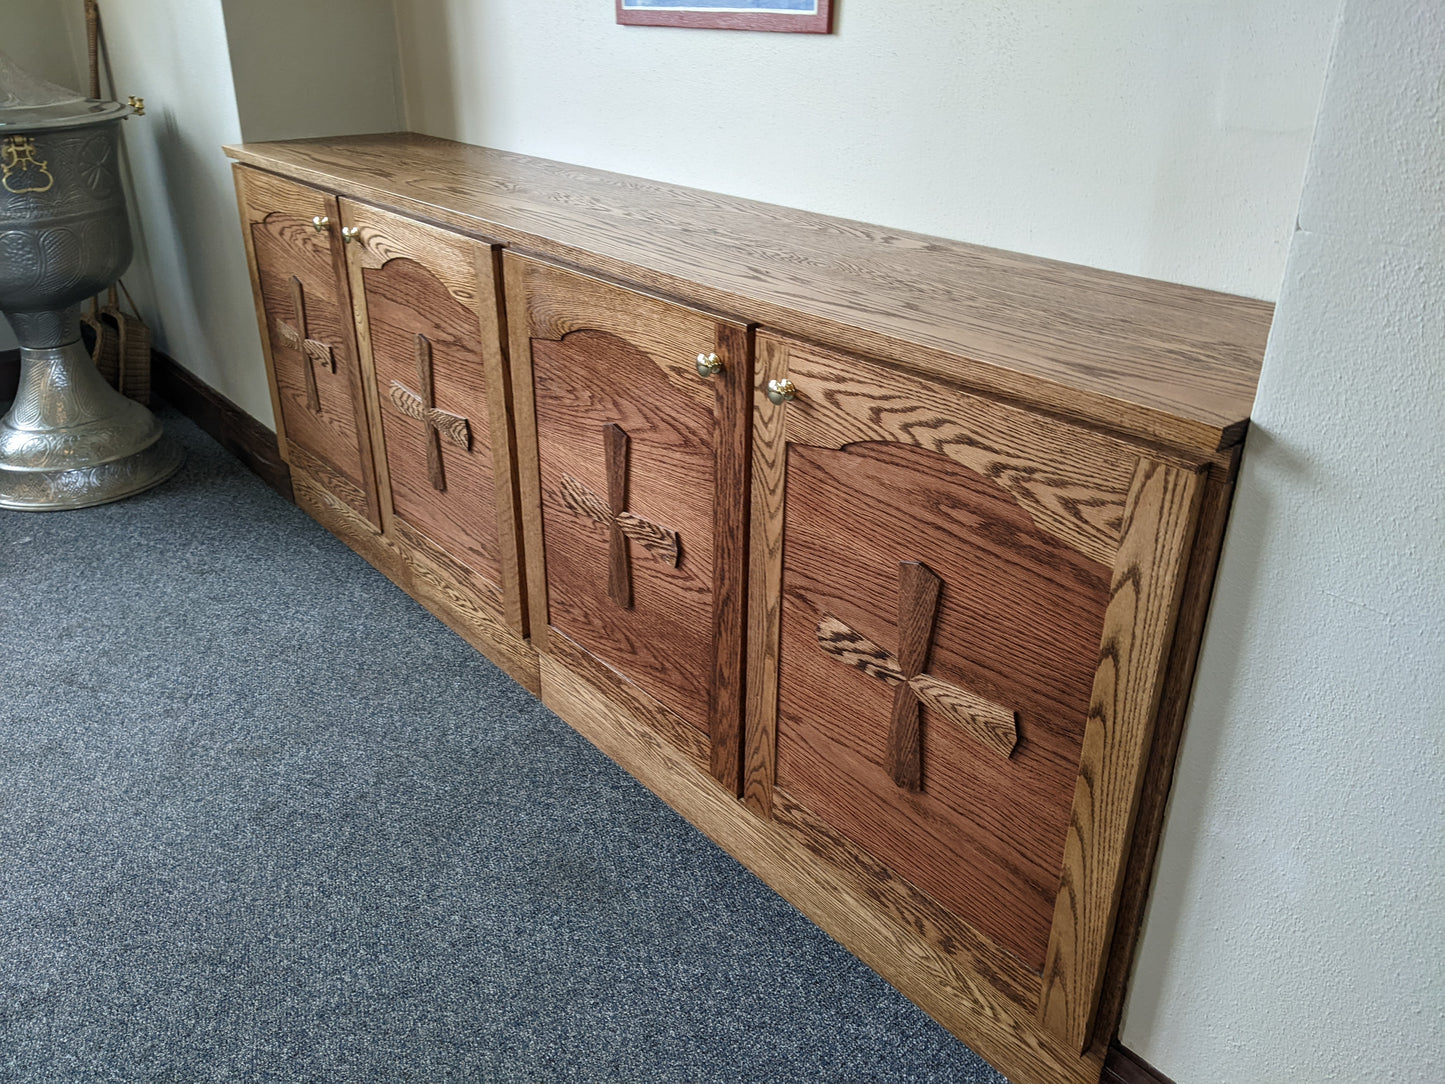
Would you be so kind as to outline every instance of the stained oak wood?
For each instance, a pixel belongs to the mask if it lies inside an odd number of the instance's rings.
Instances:
[[[534,629],[539,621],[621,673],[668,710],[709,736],[724,784],[736,791],[741,740],[743,564],[746,548],[732,503],[746,494],[746,401],[750,363],[745,330],[731,343],[727,324],[712,316],[566,270],[510,255],[505,262],[519,428],[535,434],[535,460],[529,448],[522,461],[523,501],[540,507],[528,524],[527,551],[546,555],[530,566]],[[706,381],[697,375],[693,358],[714,349],[725,352],[726,371]]]
[[[275,361],[272,351],[269,322],[265,309],[251,226],[252,214],[248,206],[246,193],[247,177],[258,172],[239,164],[233,164],[232,172],[238,212],[242,227],[243,244],[246,253],[248,274],[251,284],[254,310],[259,330],[278,451],[284,462],[286,454],[286,443],[283,412]]]
[[[920,372],[1000,394],[1109,429],[1207,452],[1243,439],[1273,307],[1261,302],[880,227],[409,133],[237,145],[226,150],[235,159],[651,288],[827,345],[893,359]]]
[[[780,637],[776,733],[776,783],[1035,970],[1044,963],[1073,789],[1107,600],[1109,570],[1039,530],[1006,492],[934,451],[871,441],[836,450],[790,445],[782,549]],[[830,616],[875,644],[899,644],[898,566],[921,561],[942,580],[928,675],[1018,712],[1018,748],[1006,759],[946,718],[923,718],[920,793],[900,789],[887,767],[896,686],[838,661],[818,646],[818,625]]]
[[[299,503],[495,660],[961,1037],[1019,1081],[1097,1081],[1117,1023],[1264,334],[1270,306],[404,134],[235,148],[233,156],[422,220],[238,169],[251,264],[282,269],[254,275],[278,417]],[[477,500],[431,523],[399,493],[450,501],[466,488],[464,452],[491,456],[493,532],[473,522]],[[339,314],[352,304],[354,340],[334,343],[324,277],[274,258],[283,241],[330,258]],[[339,433],[328,388],[349,373],[359,472],[315,437]],[[306,231],[318,195],[361,244]],[[466,405],[454,399],[447,372],[467,368],[476,387]],[[784,376],[795,384],[795,401],[772,405],[763,389]],[[297,226],[253,213],[257,188]],[[700,378],[691,361],[712,352],[722,372]]]
[[[749,390],[754,344],[751,330],[728,322],[716,322],[714,350],[725,368],[710,379],[714,393],[714,446],[717,458],[713,499],[713,534],[715,550],[713,568],[713,616],[709,724],[711,768],[713,776],[735,795],[741,793],[743,724],[746,669],[745,646],[747,596],[743,572],[748,564],[752,409]]]
[[[1136,471],[1115,564],[1070,817],[1063,867],[1045,961],[1039,1023],[1075,1049],[1084,1050],[1090,1042],[1123,880],[1128,847],[1148,755],[1203,486],[1199,475],[1143,459]]]
[[[972,734],[982,744],[1007,759],[1018,743],[1016,713],[958,686],[921,672],[921,667],[906,668],[897,656],[837,619],[827,615],[818,622],[817,637],[820,649],[840,662],[894,687],[893,718],[890,724],[888,766],[897,783],[915,791],[921,788],[921,732],[917,713],[923,705],[936,717],[945,718]],[[902,756],[911,761],[906,780],[899,779],[894,763]],[[900,723],[900,693],[906,689],[910,697],[903,707],[908,716]],[[936,614],[936,595],[928,603],[930,624]],[[900,627],[900,635],[906,638],[907,632]],[[917,562],[904,562],[901,568]],[[900,611],[900,626],[905,619]]]
[[[328,462],[327,475],[346,479],[345,499],[375,527],[381,526],[364,392],[351,319],[351,302],[340,241],[329,231],[314,228],[313,217],[339,221],[338,200],[328,193],[252,170],[240,169],[236,175],[264,339],[271,360],[280,439]]]
[[[898,626],[899,638],[899,669],[904,679],[895,687],[889,728],[886,761],[888,771],[898,785],[913,791],[921,790],[922,778],[921,770],[922,748],[920,723],[921,703],[909,680],[922,675],[927,663],[942,581],[922,563],[909,561],[899,564]]]
[[[385,498],[383,509],[387,533],[397,537],[399,523],[427,538],[466,570],[461,586],[479,601],[495,600],[495,614],[521,636],[526,628],[517,535],[513,461],[515,453],[502,374],[506,369],[497,316],[498,300],[488,245],[346,201],[341,210],[344,222],[356,231],[346,246],[363,363],[368,375],[372,424],[381,436],[379,466]]]
[[[1185,586],[1169,656],[1168,668],[1156,718],[1135,823],[1094,1030],[1096,1039],[1117,1035],[1136,943],[1139,936],[1151,882],[1150,876],[1162,834],[1171,781],[1192,690],[1196,665],[1227,522],[1239,456],[1238,448],[1225,467],[1211,467],[1203,486],[1197,529],[1185,575]]]
[[[615,604],[625,609],[632,608],[631,562],[627,535],[622,531],[621,518],[627,511],[627,489],[630,441],[625,431],[615,423],[608,423],[603,426],[605,470],[607,480],[609,553],[608,594]]]

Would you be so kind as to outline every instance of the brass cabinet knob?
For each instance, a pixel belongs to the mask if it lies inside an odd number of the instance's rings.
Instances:
[[[314,216],[312,220],[313,227],[318,233],[323,232],[327,232],[330,228],[330,220],[328,216]]]
[[[344,242],[349,243],[360,240],[360,227],[348,226],[342,226],[341,233]]]
[[[712,376],[723,370],[723,362],[717,353],[701,353],[697,355],[696,369],[699,376],[705,378]]]
[[[781,404],[796,399],[797,389],[792,381],[785,379],[774,379],[767,382],[767,394],[770,401],[775,404]]]

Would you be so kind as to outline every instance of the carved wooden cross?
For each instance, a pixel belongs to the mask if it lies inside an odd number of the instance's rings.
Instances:
[[[609,530],[609,597],[621,608],[632,608],[632,590],[629,540],[635,540],[655,558],[675,568],[680,560],[680,539],[676,532],[627,510],[628,460],[630,438],[620,426],[610,423],[604,426],[604,442],[608,495],[605,501],[575,477],[563,473],[560,490],[563,503],[573,512],[607,526]]]
[[[333,350],[329,345],[308,337],[308,328],[303,287],[299,278],[293,275],[290,280],[296,327],[278,319],[278,333],[287,346],[303,354],[308,408],[319,414],[321,406],[314,366],[319,364],[330,372],[335,373],[335,362]]]
[[[885,767],[897,785],[914,792],[921,789],[921,749],[920,704],[963,727],[984,744],[1007,759],[1018,742],[1016,713],[969,691],[925,674],[932,641],[942,580],[921,562],[901,562],[899,568],[899,653],[897,657],[829,614],[818,622],[816,635],[821,650],[843,662],[895,687]]]
[[[435,491],[444,492],[446,487],[440,442],[443,435],[449,442],[465,450],[471,450],[470,422],[464,417],[435,407],[432,350],[430,341],[420,332],[415,337],[418,392],[394,380],[389,385],[389,400],[398,411],[422,423],[425,436],[429,480]]]

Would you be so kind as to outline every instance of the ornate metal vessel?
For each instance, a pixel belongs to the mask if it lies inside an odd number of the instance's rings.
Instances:
[[[180,466],[182,455],[147,408],[122,396],[100,377],[80,338],[80,303],[116,280],[131,260],[132,244],[119,165],[119,123],[132,109],[117,102],[94,100],[30,76],[0,53],[0,305],[21,346],[21,378],[16,400],[0,425],[0,507],[45,510],[85,507],[126,497],[163,481]]]

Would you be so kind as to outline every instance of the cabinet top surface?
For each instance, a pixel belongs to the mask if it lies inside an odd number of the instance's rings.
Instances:
[[[1241,440],[1251,408],[1273,309],[1270,303],[825,216],[699,190],[410,133],[240,144],[225,150],[238,161],[651,288],[763,326],[888,360],[1124,433],[1207,452]]]

